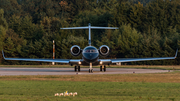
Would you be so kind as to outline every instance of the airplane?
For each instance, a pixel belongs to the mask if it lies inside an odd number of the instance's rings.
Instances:
[[[3,58],[6,60],[12,60],[29,61],[33,61],[48,62],[52,62],[63,63],[70,64],[72,67],[74,64],[74,70],[75,72],[78,71],[80,72],[80,66],[83,65],[87,66],[87,65],[91,66],[89,68],[89,73],[93,73],[93,69],[92,66],[99,65],[100,65],[100,71],[106,71],[106,65],[109,65],[114,63],[125,62],[143,61],[152,60],[158,60],[175,59],[177,57],[178,49],[177,50],[174,57],[167,57],[149,58],[128,58],[110,59],[99,59],[99,56],[108,56],[110,49],[107,45],[103,45],[99,47],[99,49],[93,46],[91,46],[91,29],[119,29],[116,27],[103,27],[91,26],[90,22],[89,25],[84,27],[75,27],[59,28],[64,30],[69,29],[88,29],[89,31],[89,38],[88,42],[89,46],[87,46],[83,49],[82,49],[77,45],[73,45],[70,49],[71,54],[76,57],[76,56],[80,56],[78,55],[82,54],[82,59],[40,59],[22,58],[6,58],[2,49]]]

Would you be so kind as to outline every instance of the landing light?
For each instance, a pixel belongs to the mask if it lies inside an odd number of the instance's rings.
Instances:
[[[81,62],[78,62],[78,64],[81,64]]]
[[[102,64],[102,61],[100,61],[100,64]]]

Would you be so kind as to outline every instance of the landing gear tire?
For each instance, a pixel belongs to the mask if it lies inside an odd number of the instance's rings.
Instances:
[[[80,72],[80,66],[78,66],[78,72]]]
[[[102,71],[102,66],[100,66],[100,71]]]
[[[75,73],[77,70],[77,66],[75,66],[74,69]]]
[[[106,72],[106,66],[104,66],[104,72]]]
[[[93,73],[93,68],[91,71],[89,68],[89,73]]]
[[[91,73],[93,73],[93,69],[92,68]]]

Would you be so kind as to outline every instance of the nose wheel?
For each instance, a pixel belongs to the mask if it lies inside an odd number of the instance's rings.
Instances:
[[[89,73],[93,73],[93,69],[89,69]]]

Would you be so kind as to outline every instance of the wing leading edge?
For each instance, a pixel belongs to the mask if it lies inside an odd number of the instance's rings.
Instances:
[[[178,50],[178,48],[174,57],[166,57],[150,58],[130,58],[114,59],[99,59],[99,63],[100,62],[108,64],[112,63],[125,62],[130,62],[141,61],[156,60],[162,60],[171,59],[175,59],[177,56]],[[7,60],[12,60],[27,61],[32,61],[47,62],[51,62],[64,63],[79,64],[79,62],[81,62],[84,60],[80,59],[37,59],[21,58],[6,58],[4,55],[4,53],[2,49],[2,54],[4,59]]]
[[[4,53],[2,49],[2,54],[4,59],[7,60],[13,60],[26,61],[33,61],[46,62],[51,62],[64,63],[70,63],[77,64],[82,61],[80,60],[82,59],[37,59],[23,58],[6,58],[4,55]]]
[[[151,58],[129,58],[115,59],[100,59],[98,60],[104,63],[112,63],[125,62],[129,62],[142,61],[155,60],[162,60],[171,59],[175,59],[177,56],[178,50],[177,48],[176,53],[174,57],[165,57]]]

